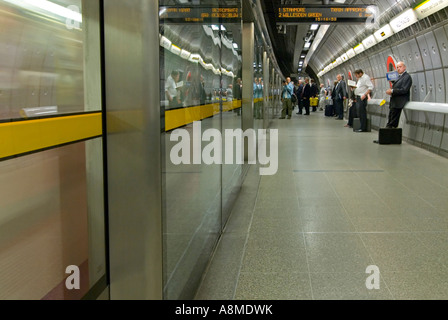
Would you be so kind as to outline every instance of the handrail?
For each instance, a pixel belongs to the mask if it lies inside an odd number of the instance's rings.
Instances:
[[[368,105],[381,106],[383,106],[386,102],[386,100],[384,99],[369,99],[368,101]]]
[[[448,104],[446,103],[421,102],[415,101],[409,101],[405,106],[405,110],[420,111],[425,112],[444,113],[444,114],[448,113]]]
[[[448,104],[444,103],[425,102],[411,101],[405,105],[404,110],[417,111],[423,112],[425,117],[426,123],[427,126],[431,129],[432,125],[431,125],[429,117],[428,112],[437,113],[448,114]],[[408,117],[406,112],[404,112],[406,119],[408,121]]]
[[[427,112],[437,113],[448,114],[448,103],[442,103],[415,101],[410,101],[405,104],[404,110],[417,111],[423,112],[426,120],[426,124],[431,128],[430,120]],[[386,99],[368,99],[368,105],[377,106],[382,106],[386,103]],[[432,90],[431,87],[424,100],[428,98]],[[408,116],[406,112],[404,113],[406,120],[408,120]]]
[[[20,111],[20,115],[24,118],[53,115],[58,114],[58,106],[45,106],[43,107],[28,108],[24,108]]]

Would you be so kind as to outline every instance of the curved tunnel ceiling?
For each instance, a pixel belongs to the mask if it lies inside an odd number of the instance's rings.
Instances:
[[[301,4],[325,5],[323,0],[262,0],[263,11],[280,68],[285,75],[297,73],[299,59],[305,42],[304,38],[309,31],[310,25],[306,24],[290,25],[286,26],[286,35],[284,30],[277,30],[276,14],[280,6],[286,4],[296,5]],[[315,51],[309,59],[306,70],[308,74],[315,75],[324,67],[333,60],[358,44],[365,38],[366,34],[371,34],[372,30],[366,29],[365,24],[331,24]],[[366,5],[373,4],[377,6],[379,10],[379,25],[381,26],[388,22],[391,18],[407,8],[412,7],[422,0],[347,0],[344,4]],[[335,2],[329,1],[334,4],[344,2],[340,0]]]

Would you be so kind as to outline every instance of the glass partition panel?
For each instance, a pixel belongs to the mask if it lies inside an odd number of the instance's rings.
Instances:
[[[192,299],[223,228],[223,207],[229,207],[228,202],[234,192],[241,170],[238,164],[224,165],[224,151],[225,129],[241,128],[241,118],[239,94],[235,86],[241,73],[241,55],[235,45],[241,45],[241,1],[201,1],[201,5],[190,4],[180,5],[168,0],[161,0],[160,4],[161,108],[162,120],[165,131],[162,142],[165,151],[163,179],[164,183],[164,299]]]
[[[226,72],[222,75],[223,91],[223,105],[222,122],[223,144],[222,188],[222,227],[227,222],[234,202],[240,189],[242,173],[243,148],[241,142],[242,117],[241,113],[242,109],[242,57],[241,53],[242,43],[242,24],[240,20],[235,23],[223,23],[223,30],[221,34],[222,43],[221,62]]]

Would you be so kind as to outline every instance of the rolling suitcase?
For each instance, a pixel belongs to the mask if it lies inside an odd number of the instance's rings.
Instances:
[[[380,128],[379,131],[379,136],[378,143],[381,144],[401,144],[402,142],[402,128]]]
[[[333,117],[334,113],[334,106],[332,105],[326,105],[325,108],[325,116],[328,117]]]

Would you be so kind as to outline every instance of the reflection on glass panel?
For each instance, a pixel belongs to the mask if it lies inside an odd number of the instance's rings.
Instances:
[[[228,166],[221,164],[222,159],[217,149],[207,154],[218,160],[207,165],[201,152],[214,141],[219,147],[223,147],[223,142],[215,139],[208,140],[203,137],[204,133],[216,133],[222,137],[225,129],[241,128],[241,79],[241,30],[241,1],[231,1],[231,5],[224,8],[216,1],[205,1],[198,7],[189,3],[181,5],[172,1],[160,1],[161,106],[163,113],[166,132],[163,141],[165,151],[164,188],[165,211],[164,216],[164,299],[191,299],[198,285],[222,230],[224,221],[223,212],[235,191],[241,177],[241,165],[233,163]],[[187,145],[185,149],[180,150],[179,144]],[[184,159],[181,161],[173,161],[173,157]],[[181,129],[182,137],[174,130]],[[195,150],[200,153],[195,157]]]
[[[86,143],[80,143],[10,160],[0,162],[0,300],[21,299],[31,300],[42,299],[80,299],[89,289],[89,280],[88,209],[86,179]],[[80,269],[80,290],[68,290],[65,285],[66,268],[73,265]]]
[[[226,65],[231,65],[234,73],[233,79],[224,76],[225,93],[223,105],[222,122],[222,133],[231,132],[235,133],[242,128],[241,106],[242,90],[242,65],[241,50],[239,50],[242,46],[242,27],[241,22],[237,23],[228,23],[223,25],[226,31],[222,33],[223,42],[229,40],[233,42],[232,48],[223,47],[222,54],[222,63]],[[225,160],[222,169],[222,201],[223,205],[222,212],[222,225],[224,226],[228,219],[231,211],[231,207],[238,194],[241,185],[242,167],[236,156],[243,150],[237,148],[236,139],[223,139],[223,159],[226,159],[227,152],[232,152],[233,157],[231,163]]]
[[[263,43],[260,35],[258,29],[255,33],[255,39],[254,62],[254,82],[253,86],[254,90],[254,111],[255,125],[254,123],[256,129],[263,129],[263,122],[258,120],[264,119],[264,106],[263,102],[264,96],[263,97],[264,92],[263,65]]]
[[[38,117],[84,111],[83,68],[83,50],[82,11],[81,0],[28,1],[16,0],[0,0],[0,119],[14,119]]]

